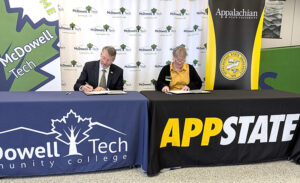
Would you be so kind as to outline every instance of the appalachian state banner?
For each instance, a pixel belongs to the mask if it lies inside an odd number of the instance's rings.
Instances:
[[[207,90],[220,89],[249,89],[253,90],[258,89],[259,66],[261,42],[262,30],[265,0],[209,0],[208,19],[208,33],[206,70],[205,89]]]

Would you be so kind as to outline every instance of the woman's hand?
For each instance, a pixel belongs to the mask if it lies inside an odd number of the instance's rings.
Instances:
[[[169,92],[169,86],[165,86],[162,88],[162,92],[166,92],[164,93]]]
[[[181,89],[184,91],[189,91],[191,89],[187,86],[185,86]]]

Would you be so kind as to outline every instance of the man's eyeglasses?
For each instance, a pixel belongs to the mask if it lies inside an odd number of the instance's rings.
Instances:
[[[175,58],[175,62],[185,62],[186,59],[181,59]]]
[[[107,58],[106,57],[101,55],[101,59],[104,61],[109,62],[111,62],[111,59]]]

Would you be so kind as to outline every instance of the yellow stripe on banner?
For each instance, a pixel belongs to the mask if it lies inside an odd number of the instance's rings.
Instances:
[[[207,47],[206,66],[205,87],[205,90],[213,90],[214,88],[215,79],[216,69],[216,42],[214,26],[212,17],[211,12],[209,7],[208,12],[208,24],[207,43]]]
[[[265,9],[264,9],[261,15],[259,23],[257,30],[254,44],[252,57],[251,74],[251,90],[256,90],[258,89],[259,75],[260,57],[261,49],[262,29],[263,27],[264,11]]]

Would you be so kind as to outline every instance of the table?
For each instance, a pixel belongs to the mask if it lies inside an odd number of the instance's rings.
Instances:
[[[143,170],[147,172],[148,132],[148,118],[147,107],[148,101],[144,96],[137,92],[129,92],[125,95],[101,95],[87,96],[81,92],[0,92],[0,177],[30,176],[39,175],[60,174],[104,170],[129,166],[141,165]]]
[[[296,94],[272,90],[253,91],[239,90],[216,90],[208,94],[172,95],[168,95],[161,92],[149,91],[140,92],[149,99],[149,149],[148,176],[156,175],[162,168],[200,166],[208,166],[253,163],[268,161],[293,159],[299,162],[300,158],[300,136],[299,132],[300,100],[300,95]]]

